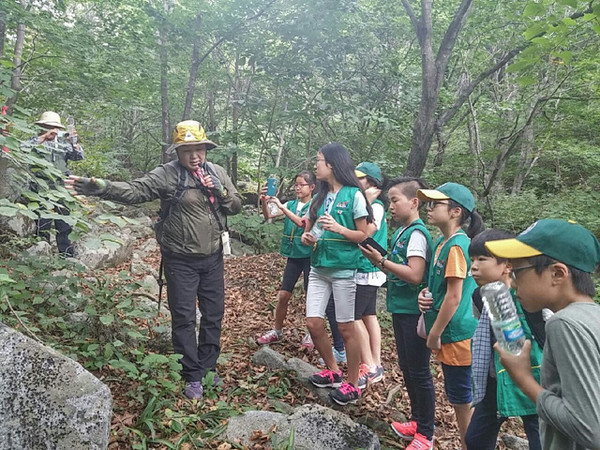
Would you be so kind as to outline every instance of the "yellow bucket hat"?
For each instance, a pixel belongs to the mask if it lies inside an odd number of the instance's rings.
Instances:
[[[192,120],[186,120],[188,121],[183,121],[177,124],[174,130],[173,139],[173,143],[169,148],[167,152],[173,154],[178,147],[185,146],[205,144],[207,151],[218,147],[215,143],[207,138],[204,128],[200,124],[199,122]]]

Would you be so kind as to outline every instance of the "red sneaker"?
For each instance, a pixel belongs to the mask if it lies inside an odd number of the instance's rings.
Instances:
[[[408,440],[412,440],[415,436],[417,429],[417,425],[416,421],[410,421],[402,423],[398,422],[392,422],[391,426],[395,433],[403,439]]]
[[[428,439],[423,435],[416,433],[411,443],[404,449],[409,450],[433,450],[433,439],[431,440]]]

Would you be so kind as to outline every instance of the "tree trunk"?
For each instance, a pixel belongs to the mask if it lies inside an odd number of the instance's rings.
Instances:
[[[192,59],[189,76],[188,85],[183,113],[182,117],[182,121],[190,119],[197,76],[198,70],[201,62],[199,53],[201,44],[200,40],[199,31],[202,21],[202,17],[199,13],[196,18],[193,31],[195,35],[192,52]]]
[[[409,17],[417,35],[421,51],[422,77],[421,101],[419,111],[413,129],[410,152],[404,174],[410,176],[420,176],[423,172],[436,130],[436,111],[444,74],[458,36],[469,14],[473,0],[462,0],[440,44],[436,56],[434,56],[433,43],[432,14],[433,0],[421,0],[421,15],[418,19],[408,0],[401,1]]]
[[[232,119],[233,143],[237,149],[238,141],[238,134],[240,106],[239,102],[241,99],[241,83],[239,71],[239,54],[236,53],[235,62],[233,84]],[[231,179],[234,184],[237,184],[238,172],[238,157],[237,150],[232,154],[231,161]]]
[[[4,12],[0,12],[0,58],[4,58],[5,49],[6,27],[6,17]]]
[[[170,145],[171,137],[170,138],[171,129],[168,93],[168,60],[167,37],[167,25],[166,20],[163,16],[160,26],[160,74],[161,78],[160,83],[161,107],[162,141],[162,159],[163,163],[169,162],[169,157],[166,152]],[[163,0],[163,13],[166,17],[169,7],[168,0]]]
[[[6,103],[8,107],[8,114],[12,113],[13,108],[17,101],[18,95],[21,88],[22,66],[22,56],[25,40],[25,34],[26,28],[24,23],[19,23],[17,26],[17,31],[14,52],[13,63],[15,67],[11,79],[11,86],[12,92],[11,96],[7,98]]]

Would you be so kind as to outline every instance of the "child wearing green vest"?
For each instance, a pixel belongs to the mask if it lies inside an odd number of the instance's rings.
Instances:
[[[360,256],[359,265],[355,278],[356,282],[355,317],[357,329],[360,333],[361,349],[361,364],[359,370],[358,388],[365,389],[368,383],[376,383],[384,379],[384,370],[381,364],[381,330],[376,313],[377,289],[385,283],[386,277],[379,267],[374,266],[366,257]],[[355,173],[373,210],[373,223],[369,224],[369,233],[374,240],[385,249],[387,249],[387,222],[385,216],[387,199],[382,190],[383,186],[383,175],[380,169],[374,162],[362,162],[355,168]]]
[[[546,338],[540,377],[542,382],[537,381],[532,373],[531,358],[532,341],[526,340],[520,355],[510,354],[495,344],[494,348],[500,355],[500,362],[518,387],[535,404],[540,421],[540,438],[543,449],[550,450],[571,450],[600,449],[600,349],[600,305],[594,301],[595,285],[592,275],[600,261],[600,244],[594,235],[581,225],[569,221],[554,219],[541,219],[515,238],[486,242],[486,248],[492,255],[508,259],[512,266],[511,276],[516,295],[523,309],[532,313],[547,308],[555,313],[545,324]]]
[[[475,210],[475,200],[471,192],[464,186],[457,183],[448,182],[433,190],[418,190],[419,200],[427,201],[427,222],[440,228],[442,235],[435,245],[429,272],[428,287],[421,291],[418,301],[420,309],[424,314],[424,320],[427,337],[427,347],[431,349],[441,363],[444,376],[446,394],[454,409],[460,433],[462,447],[466,448],[464,440],[471,416],[471,341],[477,322],[472,313],[471,297],[476,285],[471,275],[468,253],[470,239],[483,229],[482,219]],[[466,232],[461,228],[468,225]]]
[[[426,345],[426,341],[417,334],[417,325],[420,314],[417,299],[419,292],[426,284],[433,243],[429,233],[419,215],[420,202],[417,197],[417,191],[428,187],[423,180],[417,178],[401,177],[390,181],[388,195],[390,202],[390,210],[392,217],[400,226],[394,233],[391,240],[391,253],[388,259],[370,246],[361,250],[368,259],[388,273],[387,296],[387,308],[392,315],[398,360],[410,401],[411,420],[403,423],[395,422],[391,425],[395,433],[405,440],[413,441],[406,448],[412,450],[427,450],[433,448],[435,401],[435,393],[430,366],[431,351]]]
[[[331,387],[338,388],[330,392],[331,400],[342,405],[356,402],[361,392],[357,385],[360,361],[360,343],[354,318],[356,289],[355,276],[361,254],[357,243],[364,241],[368,235],[368,226],[372,219],[372,210],[366,199],[354,172],[354,165],[347,149],[337,142],[322,146],[317,155],[315,167],[318,184],[318,192],[312,202],[309,211],[307,230],[302,236],[302,243],[314,247],[311,260],[306,309],[307,324],[315,346],[328,368],[308,378],[317,387]],[[336,321],[345,343],[348,365],[348,382],[342,384],[342,374],[335,360],[324,325],[325,311],[332,291],[335,304]]]
[[[477,288],[473,294],[473,312],[479,321],[472,340],[472,378],[474,411],[465,438],[467,450],[495,450],[498,433],[503,422],[509,417],[520,416],[529,442],[529,450],[541,450],[538,417],[536,413],[536,405],[523,394],[512,381],[500,363],[498,354],[494,352],[492,347],[495,341],[491,326],[491,321]],[[511,266],[507,259],[492,256],[485,247],[486,242],[515,237],[510,233],[495,229],[489,229],[472,238],[469,248],[472,276],[479,287],[491,282],[500,281],[510,287],[511,281]],[[539,374],[542,357],[542,348],[545,337],[543,316],[541,311],[530,313],[524,311],[511,290],[525,335],[532,343],[532,348],[530,361],[534,377],[539,381]]]
[[[283,340],[283,324],[287,315],[288,306],[292,293],[300,274],[304,274],[304,286],[306,291],[309,277],[311,248],[301,244],[301,237],[304,230],[304,217],[308,211],[316,182],[315,175],[307,170],[296,174],[294,187],[297,198],[282,204],[277,197],[264,198],[262,204],[264,218],[270,218],[285,215],[283,234],[281,241],[280,253],[287,258],[286,264],[276,306],[274,328],[257,339],[257,344],[270,344],[279,342]],[[281,213],[275,216],[271,215],[267,203],[272,202],[277,205]]]

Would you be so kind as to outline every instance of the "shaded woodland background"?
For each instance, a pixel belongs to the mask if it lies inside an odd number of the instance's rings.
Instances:
[[[519,233],[538,218],[551,217],[577,220],[600,237],[600,158],[597,128],[600,117],[600,1],[569,0],[507,1],[433,0],[97,0],[0,0],[0,148],[0,221],[17,217],[64,218],[74,225],[74,240],[90,231],[93,222],[130,226],[130,221],[99,208],[78,203],[60,185],[53,189],[48,181],[62,176],[19,144],[37,133],[32,124],[45,109],[75,118],[87,159],[70,165],[75,174],[129,181],[163,162],[175,123],[188,118],[200,121],[220,147],[209,158],[225,166],[241,191],[252,198],[270,173],[280,176],[280,195],[289,195],[294,173],[312,167],[319,146],[337,140],[349,148],[356,163],[365,160],[377,162],[388,176],[421,175],[433,186],[449,181],[461,182],[473,189],[486,224]],[[220,437],[228,417],[249,408],[277,409],[276,401],[313,401],[311,394],[286,373],[271,373],[248,363],[253,336],[271,317],[279,274],[263,270],[266,264],[282,266],[281,259],[270,254],[229,261],[227,279],[245,285],[227,291],[227,320],[233,324],[248,311],[243,300],[261,298],[254,307],[258,315],[225,333],[226,357],[219,362],[226,382],[222,388],[209,389],[200,405],[183,400],[177,358],[150,346],[158,332],[169,328],[168,318],[140,308],[139,280],[129,274],[130,265],[91,273],[62,259],[20,259],[15,256],[36,239],[0,231],[0,319],[23,332],[23,323],[46,343],[77,360],[110,385],[115,401],[111,448],[227,448]],[[253,209],[230,219],[230,227],[262,252],[277,251],[280,224],[265,224]],[[380,403],[394,385],[380,385],[351,416],[371,425],[406,409],[406,401]],[[63,299],[74,294],[86,299],[87,323],[69,322]],[[456,431],[443,408],[438,411],[438,441],[457,447]],[[382,315],[386,338],[385,355],[392,383],[400,383],[387,317]],[[385,447],[402,448],[385,424],[385,431],[377,430]],[[69,218],[55,214],[59,203],[72,208]],[[303,315],[301,307],[290,315],[300,329]],[[119,242],[107,232],[97,244]],[[298,346],[286,343],[283,352],[294,356]],[[158,267],[157,253],[146,264]],[[314,354],[303,358],[314,363]]]
[[[540,216],[575,218],[600,233],[600,222],[587,206],[596,204],[600,161],[597,150],[599,5],[576,0],[505,1],[389,2],[373,0],[170,1],[106,0],[92,2],[4,0],[0,12],[0,99],[8,107],[11,135],[18,139],[32,133],[25,127],[47,108],[75,117],[88,159],[73,166],[76,173],[127,180],[157,166],[170,139],[174,124],[189,117],[200,121],[221,147],[210,156],[227,167],[233,179],[247,191],[255,191],[269,173],[278,173],[289,187],[293,173],[312,166],[317,148],[334,139],[350,147],[355,161],[372,160],[381,165],[389,175],[422,175],[433,185],[449,180],[464,182],[475,191],[488,224],[518,231]]]

